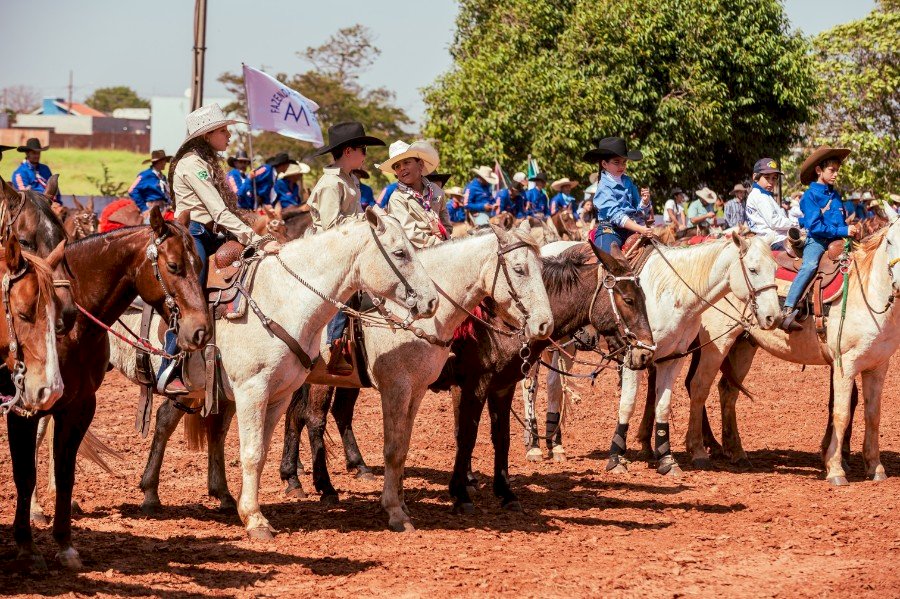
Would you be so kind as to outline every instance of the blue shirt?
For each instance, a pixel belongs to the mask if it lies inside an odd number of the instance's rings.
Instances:
[[[616,181],[604,170],[599,181],[593,202],[598,212],[598,219],[602,222],[608,222],[617,227],[622,227],[628,218],[640,225],[645,225],[649,220],[652,206],[641,207],[640,193],[628,175],[622,175],[620,184]]]
[[[550,207],[551,215],[571,205],[573,214],[577,214],[577,204],[574,197],[559,191],[551,200]]]
[[[528,215],[543,214],[546,216],[550,216],[550,211],[549,200],[546,193],[541,189],[535,187],[525,192],[525,200],[528,206],[526,211]]]
[[[391,196],[398,186],[398,182],[393,182],[384,188],[381,193],[378,199],[378,206],[383,209],[387,209],[388,202]]]
[[[448,212],[451,222],[455,223],[466,222],[466,212],[461,199],[457,198],[448,198],[447,207]]]
[[[845,211],[848,216],[852,214],[856,214],[856,219],[859,223],[870,216],[862,202],[858,203],[854,203],[853,201],[848,200],[842,202]]]
[[[247,177],[239,191],[238,196],[238,207],[246,209],[255,209],[255,199],[253,195],[254,179],[255,183],[256,196],[259,200],[260,205],[268,204],[274,205],[276,198],[275,185],[277,178],[277,174],[271,165],[266,164],[258,168]]]
[[[360,182],[359,186],[360,188],[360,202],[362,210],[364,210],[368,207],[376,204],[373,189],[369,186]]]
[[[17,189],[23,191],[29,189],[42,193],[46,190],[47,183],[52,174],[48,166],[44,164],[40,163],[35,167],[25,159],[20,166],[13,172],[12,177],[13,186]],[[56,200],[59,201],[58,194]]]
[[[800,200],[800,206],[803,216],[800,220],[800,224],[806,229],[809,235],[827,242],[848,236],[848,227],[845,222],[844,206],[839,193],[831,186],[816,182],[812,182]]]
[[[517,197],[513,198],[512,199],[510,189],[502,189],[497,193],[496,198],[500,204],[500,212],[508,212],[517,218],[525,218],[525,200],[524,195],[520,192]]]
[[[464,195],[466,202],[466,209],[471,212],[491,212],[495,203],[491,191],[491,186],[487,183],[481,183],[478,178],[474,178],[468,185],[465,190]]]
[[[227,174],[228,185],[239,199],[240,202],[240,194],[247,177],[244,172],[236,168],[232,168]]]
[[[148,209],[147,202],[163,202],[170,203],[171,199],[168,189],[168,184],[164,176],[151,167],[139,173],[129,189],[129,194],[131,198],[142,212],[144,212]]]
[[[295,182],[289,182],[284,179],[277,179],[274,189],[276,197],[272,205],[280,203],[282,210],[292,206],[300,206],[300,191],[299,184]]]

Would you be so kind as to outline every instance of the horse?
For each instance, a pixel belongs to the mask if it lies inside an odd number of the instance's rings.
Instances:
[[[553,242],[561,240],[555,226],[552,226],[550,222],[534,216],[528,216],[520,221],[520,226],[524,223],[523,228],[532,235],[537,242],[539,246],[543,246]]]
[[[734,327],[753,324],[768,331],[777,324],[780,311],[775,284],[776,264],[767,240],[757,237],[744,238],[737,233],[730,237],[685,247],[672,248],[654,244],[640,274],[641,286],[647,298],[648,315],[657,347],[655,362],[655,386],[647,390],[655,401],[655,453],[658,474],[679,477],[683,472],[671,452],[668,429],[672,385],[679,372],[690,345],[699,332],[702,314],[730,292],[748,307],[731,321]],[[614,473],[627,473],[625,456],[628,424],[634,409],[635,397],[640,384],[640,373],[625,366],[623,370],[617,424],[606,469]]]
[[[173,324],[177,313],[177,340],[182,349],[195,350],[205,343],[210,326],[206,305],[199,283],[200,262],[186,227],[189,216],[186,212],[177,223],[166,223],[155,207],[150,214],[150,226],[126,228],[86,238],[68,245],[65,250],[65,261],[73,276],[71,283],[75,302],[80,311],[73,327],[59,342],[58,353],[65,388],[61,397],[50,405],[47,401],[39,413],[53,415],[55,428],[54,460],[57,483],[53,535],[60,549],[56,556],[64,568],[81,568],[81,560],[72,543],[71,526],[71,502],[77,450],[95,412],[96,393],[107,371],[109,350],[106,329],[138,295],[163,313]],[[29,516],[30,504],[35,485],[35,456],[38,419],[11,413],[8,417],[8,432],[17,497],[13,531],[18,550],[17,561],[37,571],[46,570],[46,564],[34,543]]]
[[[438,378],[447,359],[455,330],[485,298],[491,298],[498,312],[497,323],[518,322],[524,337],[515,336],[520,347],[523,339],[540,340],[548,337],[553,327],[549,302],[541,277],[541,266],[534,241],[521,230],[506,231],[493,225],[493,233],[477,234],[424,249],[419,254],[445,300],[434,319],[423,324],[423,334],[365,327],[364,344],[371,379],[381,394],[385,428],[384,435],[385,478],[382,505],[388,513],[390,529],[397,531],[413,530],[403,495],[402,476],[416,412],[428,386]],[[312,385],[309,393],[314,401],[308,403],[305,392],[296,392],[287,416],[281,476],[287,483],[287,494],[302,495],[302,488],[297,476],[299,434],[307,423],[313,458],[314,483],[324,502],[336,502],[338,495],[331,483],[325,463],[324,428],[331,392],[321,385]],[[346,452],[359,457],[349,462],[363,473],[368,472],[352,434],[352,411],[359,393],[359,389],[339,389],[347,418],[342,429]]]
[[[885,209],[890,225],[864,240],[852,255],[846,304],[846,319],[842,322],[835,304],[828,319],[825,342],[817,334],[813,317],[805,320],[802,330],[790,333],[779,330],[766,331],[751,329],[749,339],[734,331],[728,332],[729,325],[719,313],[711,311],[704,314],[700,340],[704,345],[695,356],[686,384],[691,400],[690,420],[685,441],[695,467],[707,469],[710,465],[703,438],[704,404],[717,371],[727,373],[718,384],[722,409],[722,437],[725,455],[742,468],[752,467],[742,446],[736,419],[736,401],[757,350],[761,348],[780,359],[804,365],[826,365],[830,367],[832,396],[829,421],[821,446],[827,481],[834,486],[847,485],[846,466],[842,454],[849,455],[849,444],[844,435],[851,420],[856,397],[855,376],[861,375],[866,425],[863,454],[867,478],[878,481],[886,479],[878,445],[881,395],[890,357],[900,345],[900,311],[895,304],[900,291],[900,220],[892,208]]]
[[[561,240],[572,241],[582,241],[582,234],[578,226],[576,219],[571,210],[567,209],[562,209],[553,214],[550,218],[550,222],[555,228]]]
[[[361,289],[410,311],[407,321],[432,316],[438,307],[437,291],[397,220],[378,209],[367,208],[363,220],[352,220],[332,229],[285,244],[277,257],[262,259],[248,289],[260,313],[279,324],[299,345],[306,357],[302,358],[265,327],[256,316],[218,322],[215,341],[220,351],[224,394],[234,404],[239,426],[243,485],[236,509],[250,539],[271,540],[275,531],[260,510],[258,495],[259,481],[275,426],[286,411],[293,392],[303,384],[319,351],[321,331],[338,311],[338,301],[344,301]],[[142,510],[155,510],[160,504],[157,492],[159,467],[167,441],[182,415],[166,401],[158,408],[153,443],[141,487],[145,494]],[[117,347],[111,364],[133,377],[135,358],[133,347]],[[222,428],[213,433],[224,438],[230,416],[226,414],[220,420]],[[220,495],[234,502],[225,486]],[[222,439],[210,439],[209,443],[221,446]],[[156,481],[148,480],[155,471]]]
[[[517,383],[526,377],[529,365],[523,356],[539,357],[550,341],[532,342],[525,353],[515,339],[499,336],[477,321],[472,321],[472,335],[457,337],[452,347],[454,357],[447,365],[435,389],[450,389],[455,401],[457,420],[457,450],[449,489],[454,501],[454,513],[474,513],[474,505],[467,488],[474,479],[471,473],[471,458],[484,405],[488,404],[491,420],[491,438],[494,448],[494,471],[493,490],[505,510],[521,511],[522,507],[510,484],[508,468],[511,407]],[[646,367],[653,355],[653,337],[647,314],[644,295],[631,268],[616,248],[611,256],[589,243],[563,242],[542,248],[543,275],[555,323],[554,339],[563,339],[591,324],[599,334],[613,338],[627,350],[622,363],[635,370]],[[554,256],[561,248],[568,248]]]
[[[298,207],[290,207],[282,211],[282,218],[284,224],[286,235],[289,239],[297,239],[303,237],[311,227],[312,223],[312,219],[309,206],[308,204],[304,204]]]
[[[98,232],[99,226],[99,220],[94,210],[94,200],[92,196],[88,201],[86,205],[82,205],[77,198],[72,198],[75,205],[75,209],[64,208],[60,217],[63,222],[64,228],[70,240],[75,241],[94,234]]]

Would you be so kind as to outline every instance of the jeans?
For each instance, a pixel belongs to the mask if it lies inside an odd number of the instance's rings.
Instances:
[[[218,237],[212,233],[202,224],[192,220],[189,225],[189,231],[194,241],[196,250],[202,265],[200,276],[201,285],[205,287],[207,281],[209,256],[213,255],[226,240]],[[165,352],[174,356],[178,352],[177,339],[174,331],[168,330],[165,336]],[[172,360],[163,357],[158,374],[158,378]]]
[[[327,340],[329,345],[333,344],[333,342],[341,338],[349,322],[348,316],[342,311],[338,311],[334,318],[327,324]]]
[[[612,244],[616,244],[621,249],[624,244],[626,239],[633,233],[627,229],[617,227],[605,222],[600,222],[594,233],[593,244],[608,254],[611,250]]]
[[[813,279],[817,272],[819,263],[821,258],[826,251],[829,240],[812,237],[808,237],[803,251],[803,263],[790,287],[785,303],[785,308],[795,308],[803,292],[807,286]]]

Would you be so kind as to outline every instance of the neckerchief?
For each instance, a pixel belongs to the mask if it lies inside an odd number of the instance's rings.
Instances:
[[[431,204],[434,198],[434,191],[427,179],[423,177],[422,179],[424,192],[420,193],[403,183],[398,181],[398,190],[403,193],[407,194],[413,198],[429,213],[434,214]],[[436,227],[442,239],[450,239],[446,229],[438,218],[432,217],[432,221]]]

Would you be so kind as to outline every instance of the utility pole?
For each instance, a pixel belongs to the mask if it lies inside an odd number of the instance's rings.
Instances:
[[[72,111],[73,93],[73,72],[74,71],[70,70],[69,82],[68,87],[68,112],[70,115],[74,112]]]
[[[203,102],[203,87],[204,77],[206,24],[207,0],[195,0],[194,27],[193,63],[192,72],[191,97],[191,111],[200,108]]]

